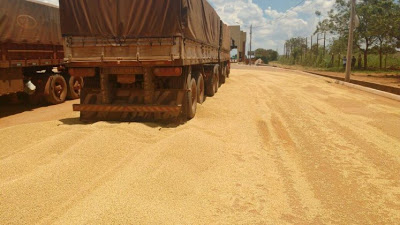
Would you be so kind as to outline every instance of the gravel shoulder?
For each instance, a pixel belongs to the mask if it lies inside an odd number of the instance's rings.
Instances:
[[[164,125],[149,123],[107,123],[81,124],[71,106],[74,102],[0,118],[0,222],[7,224],[191,224],[397,224],[400,219],[400,110],[398,102],[333,83],[328,79],[308,76],[298,72],[269,68],[262,69],[234,66],[231,76],[214,97],[199,106],[196,118],[181,125]]]

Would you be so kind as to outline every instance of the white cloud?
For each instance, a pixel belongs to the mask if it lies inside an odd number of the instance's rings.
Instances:
[[[229,24],[234,24],[237,22],[244,25],[242,29],[249,33],[249,25],[252,24],[255,28],[253,31],[253,46],[256,48],[262,48],[279,49],[282,53],[284,41],[290,38],[300,36],[304,37],[309,36],[314,32],[319,20],[315,15],[315,11],[320,11],[324,13],[330,10],[334,4],[334,0],[307,0],[302,4],[290,9],[285,12],[280,12],[270,7],[263,11],[260,7],[251,0],[239,0],[235,1],[229,0],[209,0],[215,7],[222,19]]]

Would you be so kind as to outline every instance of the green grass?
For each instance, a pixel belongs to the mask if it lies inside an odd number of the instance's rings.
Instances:
[[[320,54],[319,56],[312,56],[303,57],[303,59],[299,58],[296,61],[292,58],[286,58],[281,56],[277,62],[284,65],[299,65],[305,67],[327,71],[336,72],[344,72],[344,69],[342,65],[342,60],[339,61],[338,55],[335,54],[333,66],[331,60],[331,55],[324,55]],[[353,69],[354,72],[373,74],[374,73],[387,73],[393,75],[400,75],[400,54],[392,54],[387,56],[386,69],[379,69],[379,55],[375,54],[370,54],[368,57],[368,69],[366,70],[357,68],[358,62],[356,64],[356,68]],[[385,64],[385,56],[383,56],[382,65],[384,68]],[[356,57],[358,58],[358,53],[355,53]],[[362,66],[364,65],[362,61]]]

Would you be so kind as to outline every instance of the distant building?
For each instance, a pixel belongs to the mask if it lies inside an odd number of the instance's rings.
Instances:
[[[230,35],[233,41],[234,45],[237,49],[238,55],[238,62],[241,62],[245,60],[246,44],[246,39],[247,35],[246,32],[241,31],[239,25],[232,25],[234,26],[229,26],[230,30]]]

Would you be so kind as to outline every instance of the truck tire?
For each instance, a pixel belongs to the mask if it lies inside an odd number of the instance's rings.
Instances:
[[[215,94],[215,89],[214,91],[215,86],[214,83],[215,81],[214,76],[212,73],[211,77],[208,78],[206,88],[206,95],[210,97],[213,97]]]
[[[214,76],[216,80],[214,83],[215,87],[215,93],[217,93],[220,86],[221,86],[220,79],[220,74],[219,65],[215,65],[214,70]]]
[[[197,77],[197,83],[196,81],[197,87],[197,101],[199,104],[203,104],[205,97],[205,87],[203,75],[200,72]]]
[[[227,69],[224,65],[221,70],[222,71],[219,77],[220,77],[220,84],[225,84],[226,80],[226,69]]]
[[[84,82],[82,77],[75,77],[71,76],[68,83],[68,95],[67,95],[69,99],[73,100],[78,99],[80,98],[82,87],[83,89]]]
[[[218,91],[219,83],[218,66],[216,65],[212,71],[209,73],[211,73],[209,79],[208,77],[206,88],[206,92],[207,96],[213,97],[217,92]]]
[[[59,104],[64,102],[67,96],[67,92],[68,92],[67,88],[67,84],[63,76],[57,75],[53,75],[55,76],[50,76],[48,80],[47,80],[45,93],[49,93],[45,95],[47,102],[51,104]]]
[[[188,87],[190,91],[189,91],[187,95],[186,94],[187,98],[186,103],[187,101],[186,113],[187,119],[191,119],[195,117],[196,112],[197,108],[197,88],[196,81],[193,77],[190,82]]]

